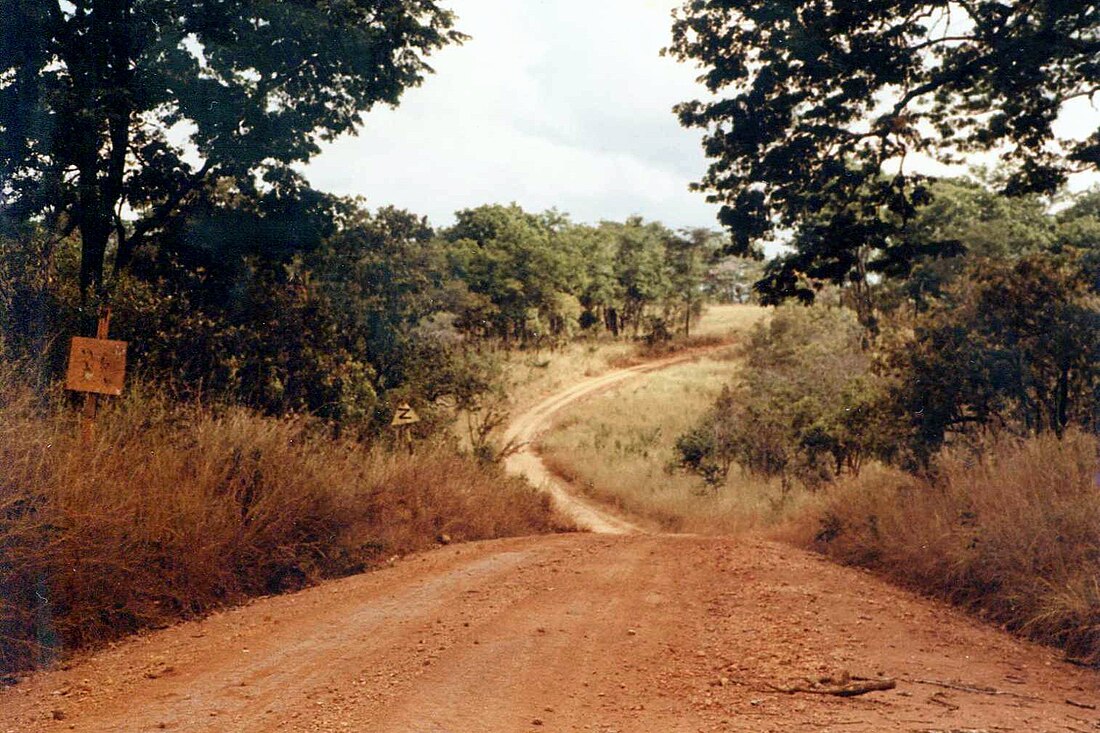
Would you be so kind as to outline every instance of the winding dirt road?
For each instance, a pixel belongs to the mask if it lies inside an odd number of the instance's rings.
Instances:
[[[1100,674],[1066,665],[1052,651],[1022,642],[943,607],[885,585],[868,574],[831,565],[821,558],[758,540],[648,534],[565,493],[558,499],[572,515],[607,532],[512,539],[448,547],[403,559],[387,569],[268,599],[123,643],[0,692],[0,730],[16,733],[43,731],[354,731],[388,733],[456,733],[530,731],[642,732],[725,731],[1079,732],[1100,730]],[[895,678],[897,688],[853,697],[780,692],[799,678],[846,675]],[[515,421],[512,437],[529,440],[565,403],[641,371],[614,373],[547,400]],[[524,469],[536,460],[532,457],[511,464]]]
[[[632,378],[680,364],[714,348],[708,348],[609,372],[583,380],[572,386],[549,396],[512,420],[503,437],[504,445],[515,444],[520,448],[506,460],[506,467],[510,472],[524,476],[535,485],[541,487],[551,495],[556,509],[583,530],[604,534],[635,534],[648,532],[642,526],[630,520],[616,515],[606,508],[597,506],[574,493],[566,483],[546,467],[535,450],[535,443],[540,435],[550,429],[557,414],[577,401],[591,397]]]

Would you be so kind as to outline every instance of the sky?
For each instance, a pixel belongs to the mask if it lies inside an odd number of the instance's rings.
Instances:
[[[687,187],[707,169],[698,132],[682,129],[671,110],[674,104],[700,96],[696,70],[658,53],[670,40],[672,0],[453,0],[444,4],[458,14],[457,28],[472,37],[462,46],[445,48],[428,59],[436,71],[421,87],[407,91],[397,110],[379,106],[367,114],[359,134],[330,143],[304,170],[315,187],[335,194],[364,196],[370,208],[391,204],[427,216],[437,227],[452,223],[454,211],[483,204],[516,202],[531,212],[556,208],[578,221],[621,220],[635,213],[673,227],[717,227],[715,208]]]
[[[304,170],[315,187],[335,194],[363,196],[371,209],[389,204],[426,216],[436,227],[452,224],[454,211],[490,203],[516,202],[531,212],[554,208],[581,222],[621,220],[635,213],[673,227],[717,227],[717,207],[706,203],[703,194],[689,191],[689,184],[703,177],[707,164],[701,148],[701,131],[682,129],[671,109],[676,103],[701,97],[705,89],[695,80],[699,70],[658,54],[670,42],[671,12],[679,0],[452,0],[443,3],[458,14],[457,29],[472,37],[464,45],[445,48],[428,59],[436,71],[421,87],[408,90],[398,108],[377,107],[367,114],[358,136],[346,136],[328,145]],[[1097,128],[1100,112],[1086,100],[1077,100],[1064,114],[1056,132],[1082,138]],[[965,174],[927,160],[919,167],[936,175]],[[1098,182],[1094,173],[1071,180],[1071,189],[1078,190]],[[990,154],[972,162],[992,165],[996,157]]]

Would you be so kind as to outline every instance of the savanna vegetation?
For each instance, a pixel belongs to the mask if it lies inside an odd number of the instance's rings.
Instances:
[[[677,470],[679,459],[677,445],[681,435],[694,427],[700,413],[704,413],[742,368],[741,346],[757,322],[768,317],[766,309],[749,305],[710,305],[699,325],[699,333],[713,337],[717,344],[699,351],[690,361],[632,380],[572,407],[539,442],[539,452],[548,466],[590,496],[633,517],[644,517],[663,529],[676,532],[711,533],[734,533],[770,524],[776,513],[790,510],[779,482],[739,473],[730,476],[722,491],[716,491],[689,472]]]
[[[743,365],[699,419],[676,440],[676,463],[717,495],[738,491],[753,502],[767,485],[779,482],[786,507],[771,514],[784,535],[844,561],[870,566],[897,580],[966,605],[1023,632],[1063,645],[1076,656],[1094,663],[1100,650],[1094,628],[1100,615],[1100,599],[1095,594],[1100,533],[1091,509],[1100,486],[1100,283],[1096,268],[1096,193],[1089,193],[1054,215],[1038,199],[1006,199],[976,182],[946,181],[933,186],[935,203],[918,211],[914,238],[926,231],[953,237],[967,254],[916,262],[910,279],[873,283],[875,331],[868,329],[844,288],[822,287],[813,306],[785,305],[755,328],[742,347]]]
[[[297,589],[322,579],[359,572],[435,544],[562,530],[545,497],[525,483],[435,440],[422,445],[414,455],[349,438],[336,438],[320,423],[305,417],[274,418],[240,406],[200,404],[134,391],[100,415],[94,442],[81,441],[68,408],[59,402],[43,408],[41,397],[5,377],[0,387],[0,547],[0,667],[9,672],[53,661],[73,651],[262,595]]]
[[[516,364],[530,364],[537,382],[555,349],[587,354],[593,338],[614,344],[599,351],[627,357],[635,348],[662,349],[678,334],[692,337],[705,298],[746,299],[751,269],[711,270],[722,243],[711,230],[676,231],[637,216],[621,222],[575,224],[563,213],[492,204],[456,212],[454,224],[439,229],[415,213],[315,191],[295,167],[319,153],[321,143],[354,129],[375,105],[398,105],[404,91],[426,81],[432,53],[465,40],[452,13],[433,1],[348,0],[296,3],[186,1],[41,3],[0,0],[0,419],[0,507],[0,667],[8,669],[238,600],[353,571],[442,538],[471,539],[558,529],[546,502],[500,472],[494,432],[507,416]],[[71,335],[91,335],[109,314],[109,336],[129,342],[127,392],[119,403],[103,400],[93,444],[77,443],[77,400],[59,388]],[[417,410],[414,456],[394,444],[389,424],[396,406],[408,402]]]
[[[710,97],[677,108],[683,125],[703,130],[711,167],[696,187],[718,205],[725,232],[677,231],[640,217],[582,225],[562,213],[492,203],[460,211],[446,228],[413,213],[314,191],[295,166],[430,75],[430,54],[464,40],[451,13],[430,0],[35,2],[0,0],[0,434],[0,665],[15,670],[86,644],[364,567],[442,538],[469,539],[556,529],[546,501],[501,473],[493,438],[510,404],[606,365],[684,345],[717,342],[699,320],[705,300],[779,306],[740,337],[736,358],[699,361],[621,397],[621,411],[585,406],[546,447],[551,462],[602,496],[675,528],[718,532],[781,521],[786,537],[971,607],[1094,663],[1100,656],[1100,530],[1094,512],[1100,408],[1100,192],[1068,197],[1066,179],[1100,163],[1098,134],[1058,140],[1058,115],[1100,87],[1100,12],[1091,3],[691,0],[675,15],[671,55],[699,65]],[[128,395],[104,408],[92,443],[76,440],[75,401],[59,388],[69,335],[90,333],[110,313],[110,336],[130,342]],[[999,168],[937,179],[910,165],[917,154],[949,165],[979,151],[1000,155]],[[396,406],[407,401],[420,413],[413,456],[394,448],[386,430]],[[780,253],[761,264],[765,243]]]
[[[676,16],[671,54],[698,65],[710,98],[681,104],[681,123],[704,131],[710,169],[696,187],[722,206],[720,217],[733,236],[730,252],[759,255],[763,244],[781,239],[786,249],[769,262],[755,289],[766,305],[794,300],[814,307],[783,306],[754,332],[744,351],[745,366],[677,444],[679,465],[722,493],[730,474],[780,481],[789,495],[816,498],[788,517],[787,535],[846,562],[868,565],[905,584],[955,601],[1094,664],[1100,656],[1099,620],[1100,528],[1095,524],[1100,426],[1100,297],[1098,191],[1068,198],[1063,187],[1072,174],[1097,170],[1097,131],[1066,132],[1065,121],[1085,121],[1082,106],[1097,90],[1100,16],[1093,5],[1077,3],[882,1],[852,2],[686,2]],[[928,159],[949,167],[981,152],[997,155],[998,168],[951,179],[930,176]]]

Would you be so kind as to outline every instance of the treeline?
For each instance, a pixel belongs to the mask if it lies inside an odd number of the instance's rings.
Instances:
[[[491,387],[495,372],[485,352],[496,347],[551,348],[577,336],[600,335],[661,340],[689,330],[707,289],[734,294],[748,279],[710,269],[720,244],[711,230],[677,231],[639,217],[593,225],[574,223],[556,210],[535,214],[514,205],[487,205],[458,212],[453,226],[435,230],[424,217],[390,207],[368,212],[360,203],[319,193],[290,178],[250,196],[227,183],[219,184],[174,224],[146,240],[114,278],[109,294],[112,315],[111,336],[130,341],[131,364],[140,376],[166,386],[183,398],[216,397],[274,414],[310,414],[343,426],[372,430],[385,423],[394,404],[410,400],[432,418],[434,402],[446,396],[449,405],[470,403]],[[68,335],[89,331],[102,303],[79,290],[80,243],[29,224],[8,224],[0,240],[0,358],[34,368],[40,376],[57,377],[63,365]]]
[[[679,440],[681,464],[719,487],[732,467],[814,489],[843,475],[855,475],[871,459],[924,475],[935,475],[940,451],[948,447],[980,456],[999,439],[1049,434],[1059,438],[1073,430],[1100,433],[1100,191],[1078,197],[1055,214],[1040,197],[1005,197],[972,180],[943,180],[932,186],[933,199],[920,209],[905,233],[909,250],[921,253],[929,242],[950,243],[953,256],[918,256],[911,267],[891,278],[869,278],[844,287],[818,286],[816,307],[784,306],[756,330],[746,347],[747,367],[694,429]]]

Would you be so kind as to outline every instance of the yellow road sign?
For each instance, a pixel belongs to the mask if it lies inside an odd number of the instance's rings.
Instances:
[[[408,403],[401,403],[396,410],[390,426],[403,426],[417,423],[421,420],[418,415]]]

